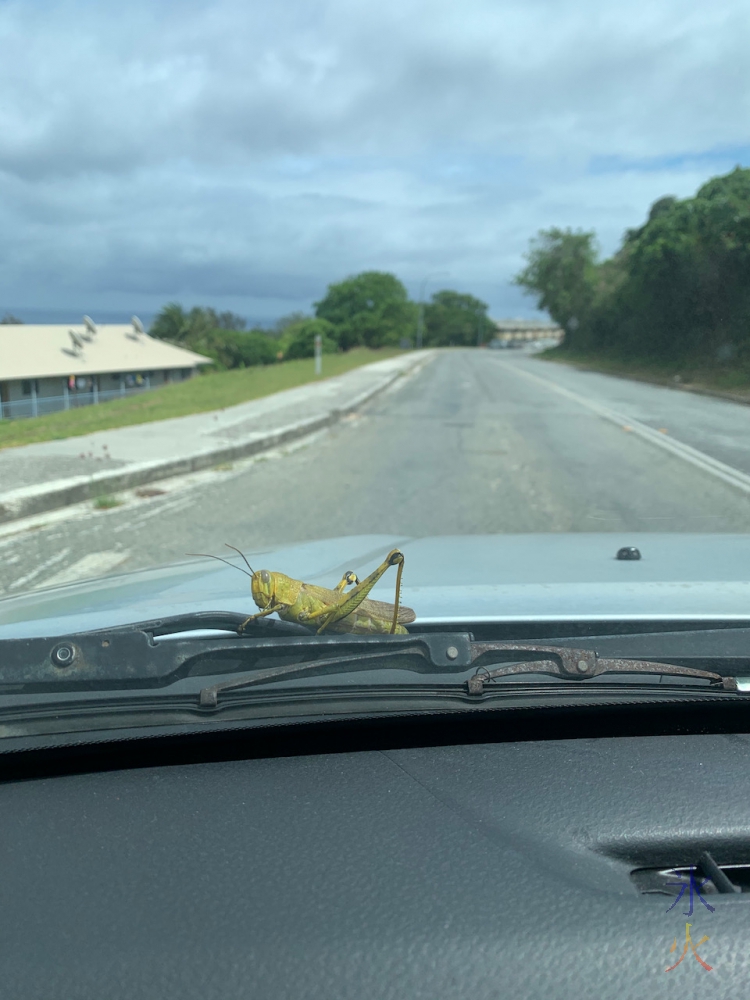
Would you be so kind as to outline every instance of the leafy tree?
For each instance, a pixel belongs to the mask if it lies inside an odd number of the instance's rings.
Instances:
[[[691,198],[662,197],[652,205],[644,225],[626,232],[621,248],[608,260],[596,263],[592,233],[546,230],[532,243],[527,266],[516,278],[517,283],[536,295],[540,305],[569,330],[566,344],[570,343],[569,316],[580,319],[572,345],[632,358],[658,358],[679,363],[688,362],[702,364],[731,359],[736,363],[750,361],[750,170],[737,168],[725,176],[712,178]]]
[[[578,230],[553,228],[539,232],[526,255],[527,266],[515,276],[514,282],[536,297],[538,308],[546,310],[558,324],[568,331],[566,342],[570,341],[572,333],[586,322],[594,295],[597,276],[595,233]]]
[[[315,305],[316,317],[328,321],[336,328],[338,343],[345,350],[358,345],[364,345],[375,348],[385,345],[397,345],[402,339],[413,335],[417,314],[415,304],[409,301],[405,287],[394,275],[382,272],[370,271],[348,278],[341,282],[329,285],[325,297]]]
[[[204,336],[210,331],[219,329],[240,331],[245,329],[246,321],[241,317],[228,311],[219,313],[209,307],[195,307],[187,313],[179,303],[169,303],[159,312],[149,331],[152,337],[178,343],[192,340],[197,337]]]
[[[207,314],[215,319],[214,328],[238,331],[243,331],[246,327],[246,320],[242,317],[229,311],[225,311],[217,314],[211,308],[204,310]]]
[[[307,319],[291,327],[291,336],[287,344],[284,356],[288,359],[310,357],[314,356],[314,339],[316,335],[322,336],[322,349],[324,353],[332,353],[338,350],[338,345],[336,337],[336,329],[329,321],[322,319]]]
[[[190,341],[190,347],[197,352],[212,358],[219,368],[230,369],[272,364],[277,360],[277,348],[273,341],[261,331],[238,331],[215,329]]]
[[[224,369],[247,367],[253,365],[274,363],[277,359],[277,349],[269,337],[261,331],[244,331],[245,320],[230,312],[218,312],[209,307],[195,307],[187,312],[177,303],[169,303],[160,311],[150,329],[149,335],[186,347],[213,359],[217,367]]]
[[[471,295],[448,290],[443,290],[432,295],[431,300],[424,308],[425,333],[424,344],[438,346],[455,345],[474,346],[479,342],[486,342],[493,334],[495,329],[494,325],[487,315],[488,305]]]
[[[0,325],[23,325],[23,320],[19,319],[9,312],[7,312],[0,320]]]
[[[189,331],[188,315],[178,303],[172,302],[163,307],[156,317],[150,328],[149,333],[151,337],[165,340],[175,343],[181,343]]]
[[[290,327],[297,326],[313,317],[300,311],[296,311],[279,318],[268,331],[268,335],[276,339],[281,339]]]

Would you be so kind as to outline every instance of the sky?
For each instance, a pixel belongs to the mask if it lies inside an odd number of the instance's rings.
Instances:
[[[687,198],[710,177],[750,163],[749,5],[746,0],[632,0],[628,3],[590,0],[247,0],[130,0],[124,5],[88,0],[0,0],[0,307],[30,321],[71,322],[85,312],[102,322],[152,316],[168,301],[232,310],[260,324],[295,310],[309,311],[331,283],[367,269],[398,274],[414,298],[446,286],[482,297],[494,318],[537,315],[534,302],[511,283],[531,239],[540,228],[563,226],[595,230],[604,256],[614,252],[626,228],[642,224],[651,203],[666,193]]]

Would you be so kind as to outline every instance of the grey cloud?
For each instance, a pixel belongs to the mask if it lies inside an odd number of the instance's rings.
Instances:
[[[610,250],[625,227],[642,221],[650,201],[667,191],[688,195],[723,159],[641,173],[631,165],[640,158],[666,158],[746,143],[750,82],[745,67],[750,11],[744,2],[725,0],[700,8],[688,0],[637,0],[626,6],[591,0],[465,0],[461,5],[445,0],[359,0],[187,3],[134,2],[117,7],[64,0],[40,6],[0,4],[0,206],[0,306],[73,295],[152,297],[188,294],[266,305],[311,300],[329,281],[367,266],[397,270],[410,283],[439,265],[467,290],[482,290],[498,308],[520,301],[507,283],[531,234],[541,226],[553,224],[595,226]],[[593,177],[590,162],[607,157],[631,166]]]

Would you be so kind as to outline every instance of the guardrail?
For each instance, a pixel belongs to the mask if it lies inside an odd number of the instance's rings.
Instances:
[[[150,385],[124,387],[112,390],[72,391],[64,395],[50,396],[31,396],[18,400],[0,402],[0,419],[24,419],[97,404],[101,402],[149,391]]]

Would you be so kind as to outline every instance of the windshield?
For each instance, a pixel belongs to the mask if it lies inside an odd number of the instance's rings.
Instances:
[[[750,508],[750,147],[747,143],[746,7],[727,0],[699,9],[685,2],[627,5],[532,2],[259,4],[136,2],[117,7],[53,2],[0,6],[2,125],[0,132],[3,248],[0,291],[0,636],[57,635],[203,611],[299,624],[307,634],[405,635],[425,625],[485,621],[747,617]]]

